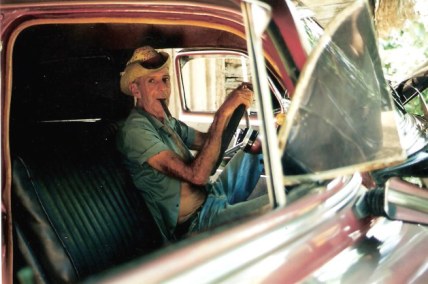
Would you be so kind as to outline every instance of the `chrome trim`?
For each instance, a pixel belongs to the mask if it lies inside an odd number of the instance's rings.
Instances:
[[[270,98],[270,93],[262,43],[262,37],[271,17],[271,7],[264,2],[253,0],[244,0],[241,4],[246,31],[247,46],[254,80],[253,84],[254,92],[257,97],[257,102],[258,112],[263,119],[261,119],[260,131],[264,139],[262,145],[265,163],[265,169],[267,177],[267,187],[271,203],[273,207],[281,207],[286,205],[286,198],[282,181],[282,167],[280,158],[279,146],[272,109],[272,104],[270,99],[263,100],[263,97]],[[257,14],[257,24],[255,21],[254,15]]]
[[[169,251],[153,261],[134,265],[132,269],[126,270],[125,274],[120,274],[108,279],[113,283],[133,283],[143,280],[148,283],[216,283],[252,283],[261,281],[275,273],[279,267],[286,270],[286,274],[281,274],[281,279],[285,279],[307,275],[304,270],[304,262],[309,262],[313,260],[326,262],[330,258],[322,253],[327,247],[334,245],[336,250],[342,250],[356,243],[360,237],[364,236],[369,227],[359,222],[352,211],[352,207],[362,189],[361,184],[361,176],[357,174],[353,176],[337,178],[325,186],[315,187],[304,197],[289,204],[284,208],[278,209],[247,222],[240,224],[234,224],[212,236],[190,244],[178,249]],[[298,271],[289,271],[288,267],[294,265],[290,261],[299,260]]]
[[[407,113],[403,114],[397,111],[397,119],[399,126],[398,128],[401,142],[408,156],[414,154],[428,145],[428,121],[413,115]]]
[[[421,188],[416,185],[394,177],[388,180],[385,187],[385,198],[384,209],[389,219],[405,221],[415,223],[428,224],[428,190]]]

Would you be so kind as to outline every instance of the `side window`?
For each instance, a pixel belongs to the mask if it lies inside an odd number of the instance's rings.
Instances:
[[[243,82],[251,82],[252,80],[248,59],[245,55],[235,54],[207,54],[195,53],[189,54],[183,53],[179,54],[180,74],[182,83],[181,90],[185,109],[192,112],[204,112],[213,113],[218,109],[229,93]],[[256,105],[254,101],[250,109],[250,113],[256,113]]]

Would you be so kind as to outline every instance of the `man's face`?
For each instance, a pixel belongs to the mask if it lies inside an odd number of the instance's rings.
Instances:
[[[135,80],[135,85],[132,91],[134,95],[138,100],[138,106],[157,117],[163,117],[164,112],[161,104],[159,100],[165,99],[168,103],[170,96],[171,92],[171,88],[169,71],[167,67],[142,77]]]

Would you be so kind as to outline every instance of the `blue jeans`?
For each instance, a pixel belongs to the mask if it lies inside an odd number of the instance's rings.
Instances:
[[[196,221],[189,227],[189,232],[194,232],[203,230],[229,222],[246,215],[256,210],[269,203],[269,200],[267,195],[246,201],[255,187],[263,170],[262,155],[255,155],[246,153],[239,151],[226,166],[223,171],[215,181],[208,186],[209,193]]]

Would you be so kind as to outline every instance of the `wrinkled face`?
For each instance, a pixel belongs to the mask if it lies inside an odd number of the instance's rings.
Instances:
[[[137,78],[130,86],[133,95],[137,100],[137,106],[142,108],[146,111],[158,118],[164,118],[164,111],[161,104],[160,100],[165,99],[168,103],[170,96],[171,92],[171,88],[169,71],[167,67],[159,70],[145,76]]]

